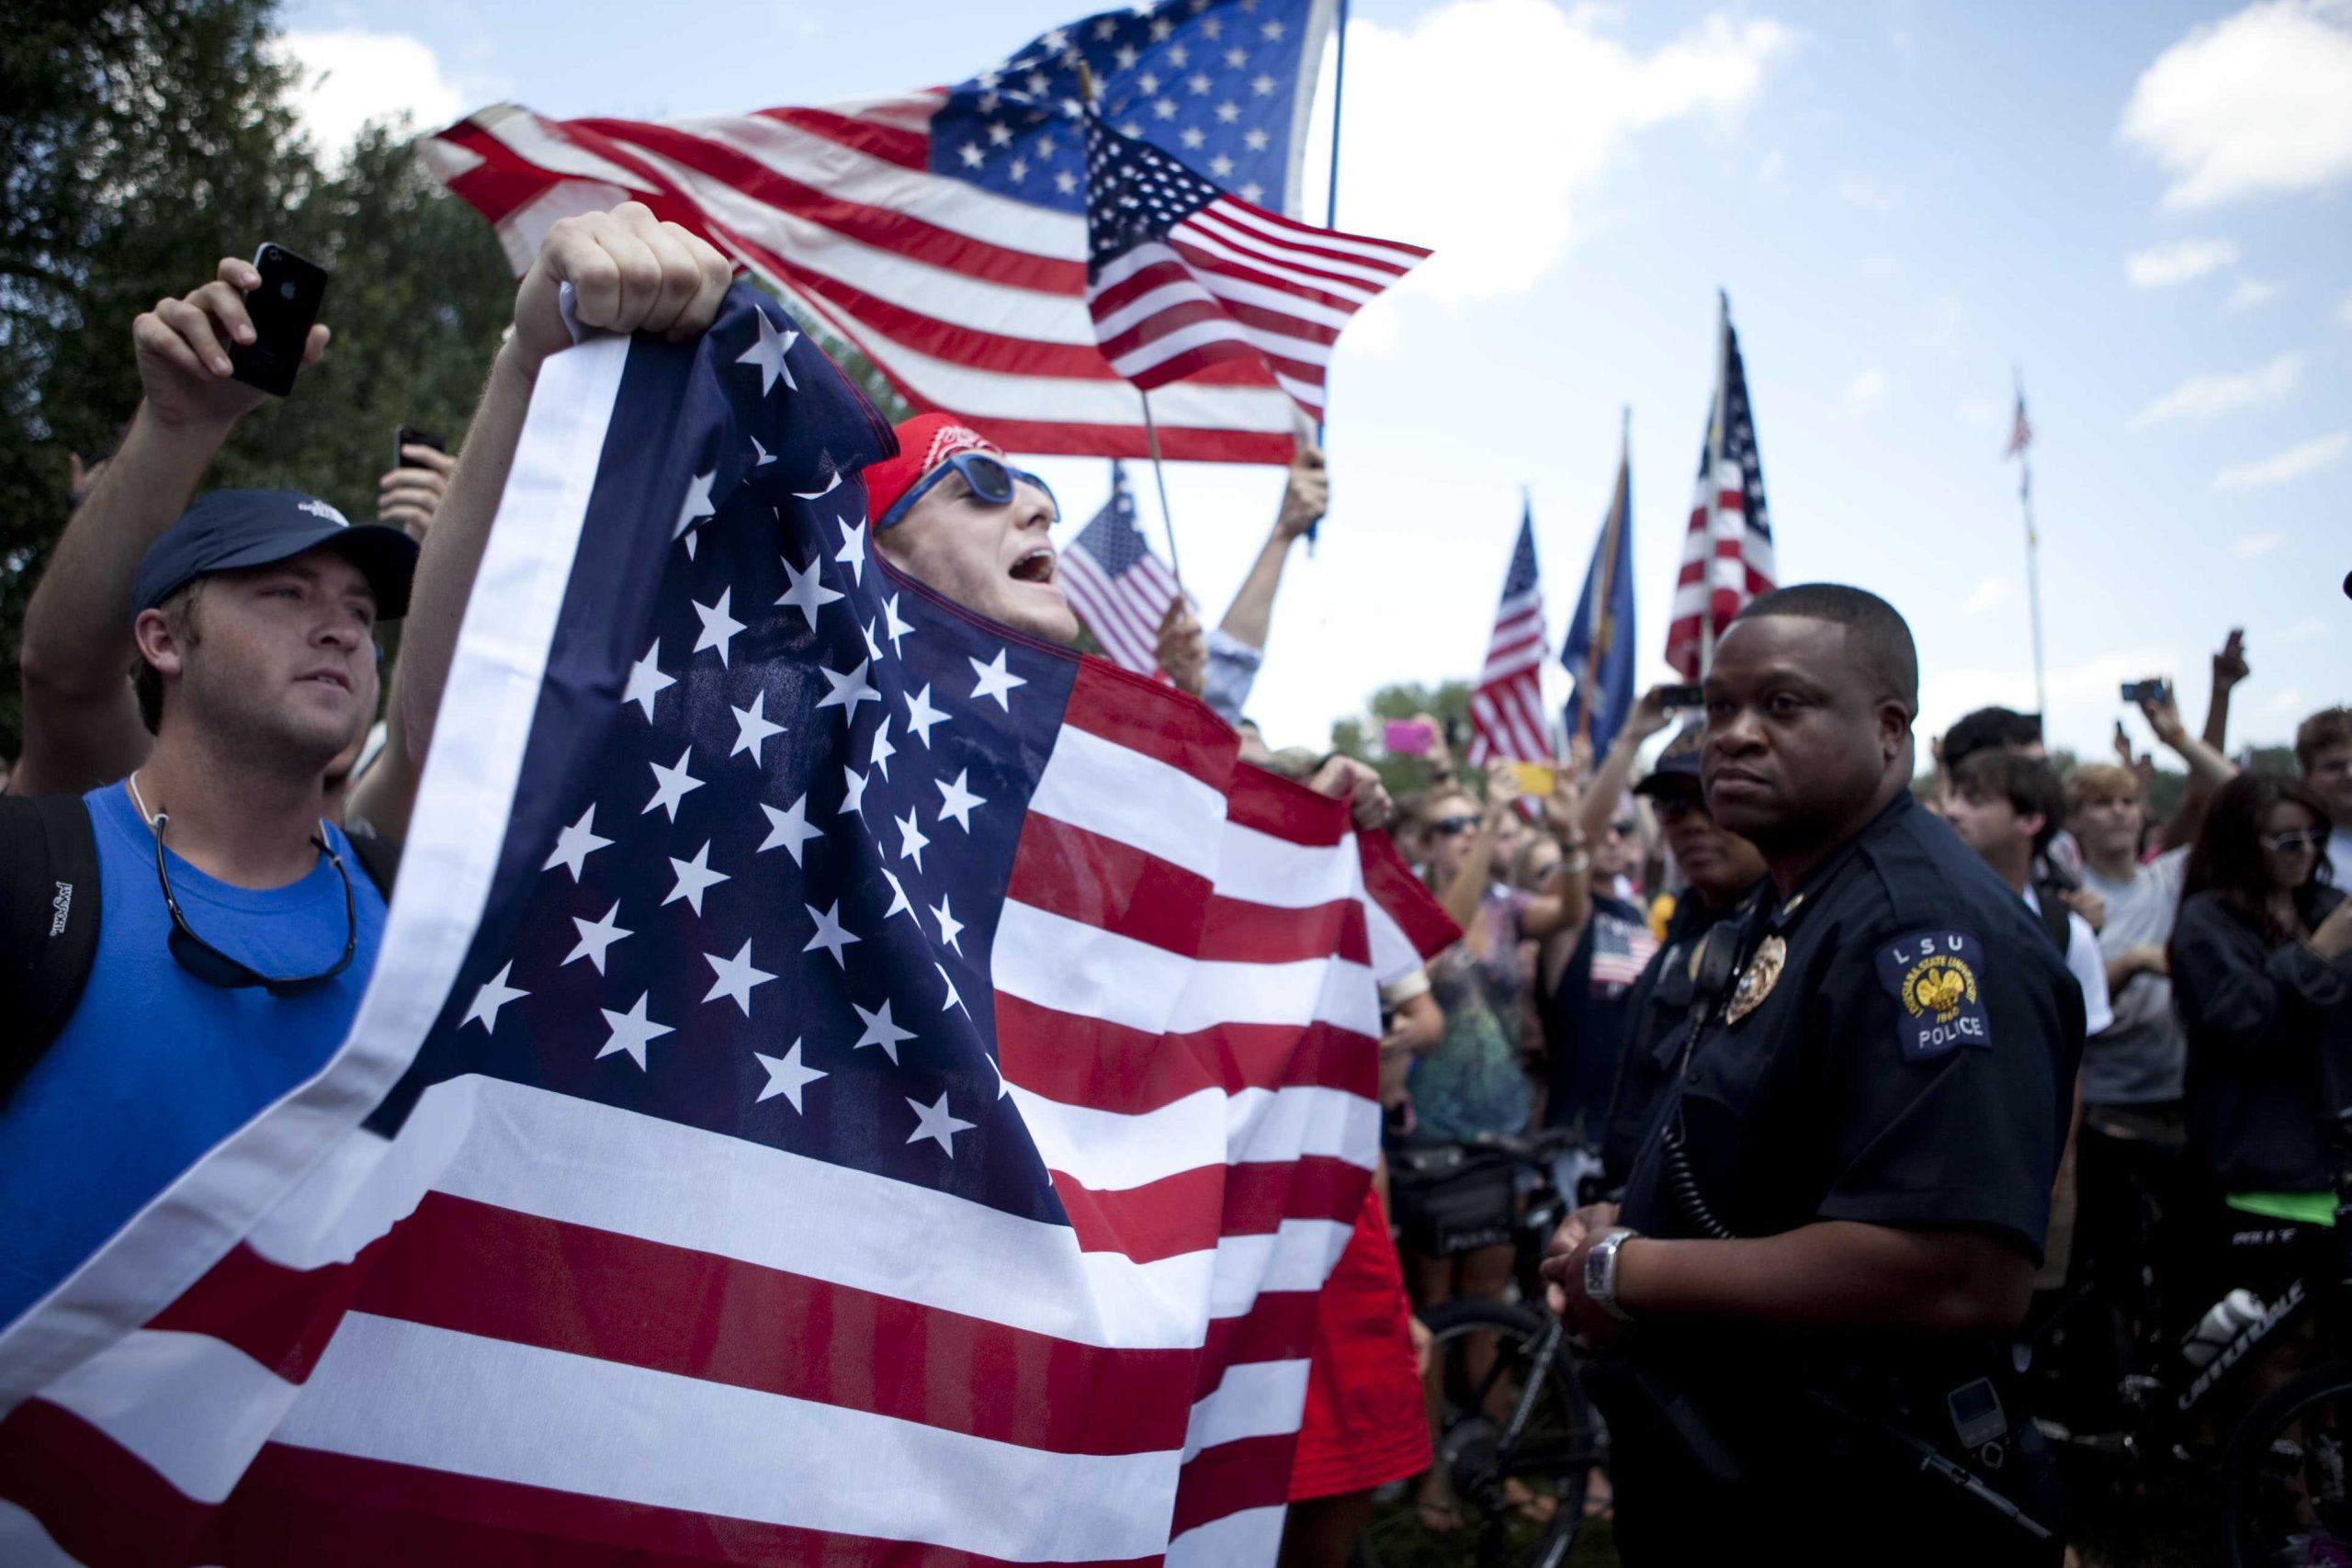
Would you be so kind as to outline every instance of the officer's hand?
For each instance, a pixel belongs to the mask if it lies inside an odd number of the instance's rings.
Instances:
[[[1602,1202],[1575,1211],[1555,1234],[1546,1247],[1547,1255],[1539,1270],[1546,1283],[1546,1305],[1573,1331],[1589,1343],[1600,1344],[1613,1341],[1624,1326],[1623,1322],[1590,1301],[1584,1292],[1584,1265],[1590,1247],[1617,1224],[1618,1206]]]
[[[243,302],[244,296],[261,285],[260,273],[249,263],[234,257],[222,257],[214,278],[181,298],[162,299],[132,322],[132,338],[145,409],[166,424],[226,427],[257,406],[268,394],[233,378],[229,347],[253,344],[256,333]],[[330,334],[324,325],[313,324],[304,345],[300,362],[307,368],[322,355]]]
[[[709,243],[678,224],[661,221],[641,203],[627,202],[610,211],[567,218],[551,225],[516,294],[512,347],[528,371],[571,343],[559,306],[561,287],[568,282],[575,290],[575,316],[582,326],[616,333],[658,332],[677,342],[695,338],[709,327],[732,277],[731,264]]]

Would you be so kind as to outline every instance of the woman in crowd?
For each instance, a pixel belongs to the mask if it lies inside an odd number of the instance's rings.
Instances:
[[[2211,1191],[2224,1205],[2211,1292],[2245,1285],[2267,1300],[2301,1264],[2301,1234],[2333,1224],[2336,1171],[2326,1128],[2352,1093],[2352,902],[2327,884],[2323,858],[2331,816],[2318,794],[2295,779],[2245,773],[2216,794],[2187,863],[2181,905],[2168,947],[2174,997],[2187,1036],[2186,1094],[2190,1151]],[[2291,1368],[2272,1364],[2257,1381],[2275,1383]],[[2249,1226],[2245,1213],[2274,1222]]]

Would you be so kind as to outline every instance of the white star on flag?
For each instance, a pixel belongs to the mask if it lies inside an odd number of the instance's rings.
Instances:
[[[653,718],[655,700],[660,693],[675,683],[674,678],[662,672],[658,667],[659,642],[658,638],[640,660],[632,665],[623,702],[639,702],[649,722]]]
[[[954,818],[966,832],[970,832],[969,814],[975,807],[986,804],[985,799],[971,792],[967,786],[968,769],[960,771],[954,782],[933,780],[944,796],[940,815],[944,818]]]
[[[707,863],[710,845],[707,840],[689,862],[669,856],[669,862],[677,879],[673,890],[662,900],[664,905],[684,898],[697,916],[702,913],[702,895],[711,886],[729,879],[729,874],[710,869]]]
[[[702,631],[691,653],[697,653],[707,649],[714,649],[718,652],[723,667],[729,664],[729,649],[732,637],[745,629],[744,625],[733,619],[730,613],[731,588],[723,591],[716,604],[708,606],[695,602],[693,606],[702,623]]]
[[[891,1002],[886,998],[878,1010],[870,1010],[851,1002],[865,1028],[853,1048],[878,1045],[894,1066],[899,1061],[897,1047],[899,1043],[916,1038],[914,1032],[897,1026],[891,1016]]]
[[[664,810],[669,820],[675,822],[679,804],[684,795],[701,786],[703,781],[694,778],[685,767],[691,752],[690,743],[681,753],[676,762],[667,767],[656,762],[649,763],[657,780],[657,790],[639,814],[648,814],[658,808]]]
[[[626,1054],[642,1071],[648,1067],[646,1049],[651,1041],[673,1032],[671,1027],[651,1021],[647,1014],[649,992],[641,994],[628,1013],[620,1013],[608,1010],[599,1010],[611,1032],[606,1043],[597,1054],[598,1059],[617,1053]]]
[[[845,789],[844,801],[836,815],[862,815],[864,793],[868,781],[867,775],[845,765],[843,769]]]
[[[605,972],[606,952],[613,943],[635,933],[616,926],[616,919],[620,902],[616,899],[603,918],[593,922],[576,916],[571,917],[581,939],[562,962],[567,964],[582,957],[588,958],[600,975]]]
[[[919,1125],[907,1140],[909,1144],[927,1138],[933,1140],[953,1158],[954,1151],[951,1140],[956,1134],[972,1128],[975,1124],[954,1117],[948,1111],[946,1093],[943,1092],[934,1105],[927,1107],[910,1097],[907,1102],[918,1114]]]
[[[487,1032],[494,1033],[498,1013],[504,1005],[530,993],[507,986],[512,968],[511,959],[495,976],[482,985],[460,1025],[481,1021]]]
[[[846,945],[857,942],[862,939],[845,931],[839,917],[839,904],[837,900],[823,913],[804,903],[804,908],[817,926],[816,932],[804,946],[802,952],[812,952],[821,947],[831,954],[842,968],[845,970],[846,962],[843,951]]]
[[[713,985],[703,999],[706,1003],[724,997],[734,999],[746,1019],[751,1015],[750,993],[752,988],[775,978],[773,974],[756,968],[750,961],[751,941],[747,938],[733,958],[723,958],[715,954],[704,954],[716,975]]]
[[[944,894],[942,903],[930,910],[940,926],[940,941],[960,955],[959,935],[965,924],[953,917],[949,908],[949,897]]]
[[[884,656],[881,641],[876,630],[879,619],[871,619],[858,627],[865,642],[870,663],[878,663]]]
[[[889,721],[887,716],[882,717],[876,732],[869,761],[870,769],[880,773],[885,780],[888,778],[888,761],[897,754],[897,749],[888,739]]]
[[[899,877],[886,868],[877,868],[893,891],[892,904],[886,909],[885,919],[902,912],[906,913],[910,919],[914,919],[911,904]]]
[[[817,667],[831,689],[816,705],[818,711],[831,706],[844,706],[849,720],[854,724],[857,704],[865,701],[880,701],[879,694],[867,678],[871,660],[862,660],[854,671],[837,671],[821,665]]]
[[[856,525],[843,524],[844,543],[834,558],[837,561],[849,565],[852,569],[854,582],[862,587],[863,567],[865,561],[865,520],[862,518]]]
[[[803,865],[804,846],[808,840],[823,837],[823,830],[808,826],[806,814],[807,797],[805,794],[785,809],[779,810],[763,803],[759,807],[769,821],[770,832],[755,853],[781,847],[786,849],[797,866]]]
[[[809,630],[815,631],[818,622],[818,611],[822,605],[841,599],[842,594],[825,586],[820,579],[821,562],[813,558],[807,569],[796,569],[788,556],[781,558],[790,584],[787,591],[775,601],[778,605],[789,605],[804,615]]]
[[[760,748],[767,739],[786,732],[786,728],[764,718],[764,691],[755,693],[752,705],[744,708],[730,708],[738,728],[738,737],[729,754],[730,758],[747,751],[753,756],[755,766],[764,766]]]
[[[965,1010],[969,1015],[957,988],[941,963],[934,961],[934,967],[945,987],[945,998],[943,1003],[941,1011],[959,1009]]]
[[[712,500],[712,490],[716,476],[715,469],[712,473],[695,476],[690,483],[673,530],[673,538],[684,536],[696,521],[715,514]]]
[[[825,1072],[805,1066],[801,1060],[802,1042],[797,1038],[782,1059],[755,1052],[755,1056],[767,1071],[768,1080],[755,1098],[755,1103],[779,1094],[785,1095],[796,1111],[803,1111],[802,1091],[810,1084],[828,1076]]]
[[[912,859],[918,871],[922,870],[922,852],[931,840],[920,829],[917,812],[911,807],[906,817],[893,819],[902,835],[899,859]]]
[[[922,742],[928,750],[931,747],[930,728],[948,717],[945,712],[933,706],[930,699],[932,687],[927,682],[918,693],[901,694],[908,706],[907,728],[909,732]]]
[[[560,864],[565,866],[576,882],[580,879],[585,856],[614,842],[594,832],[594,807],[592,803],[579,820],[560,830],[558,842],[542,869],[552,869]]]
[[[1007,649],[1001,648],[994,660],[986,665],[977,659],[967,657],[978,679],[972,696],[975,703],[985,696],[998,701],[1001,708],[1009,713],[1009,694],[1012,689],[1027,684],[1025,678],[1011,673],[1007,666]]]
[[[779,378],[789,389],[798,389],[786,362],[786,355],[801,335],[795,330],[779,334],[765,310],[757,310],[758,335],[756,340],[734,363],[756,365],[760,372],[763,397],[771,392]]]
[[[884,601],[884,634],[891,645],[891,652],[894,657],[902,656],[901,639],[914,630],[912,625],[900,618],[898,610],[899,595],[893,594]]]

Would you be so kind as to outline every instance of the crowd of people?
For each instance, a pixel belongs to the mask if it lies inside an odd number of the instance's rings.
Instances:
[[[2295,775],[2254,773],[2227,760],[2229,694],[2249,668],[2237,633],[2216,658],[2205,727],[2188,732],[2167,689],[2141,702],[2147,728],[2187,770],[2186,797],[2160,822],[2147,807],[2154,764],[2118,729],[2118,760],[2053,768],[2036,716],[1987,708],[1950,728],[1918,773],[1917,652],[1899,614],[1861,590],[1816,584],[1763,594],[1728,627],[1679,734],[1666,687],[1646,694],[1598,757],[1577,741],[1537,793],[1518,763],[1470,767],[1425,715],[1430,787],[1395,801],[1362,760],[1268,746],[1245,716],[1289,551],[1329,502],[1321,456],[1304,443],[1263,550],[1216,628],[1178,600],[1159,632],[1161,669],[1240,729],[1245,756],[1350,802],[1360,827],[1387,827],[1463,935],[1420,974],[1385,989],[1380,1083],[1389,1155],[1557,1130],[1555,1183],[1577,1207],[1551,1240],[1543,1303],[1576,1333],[1610,1431],[1610,1466],[1584,1493],[1632,1563],[1703,1561],[1788,1528],[1826,1561],[1872,1560],[1899,1536],[1905,1562],[2056,1561],[2058,1508],[2027,1382],[2005,1353],[2041,1292],[2102,1257],[2175,1271],[2191,1320],[2223,1290],[2283,1282],[2310,1231],[2335,1223],[2336,1067],[2352,1033],[2352,708],[2324,707],[2297,729]],[[730,271],[704,242],[631,206],[557,223],[526,277],[460,459],[413,444],[381,481],[372,525],[295,491],[200,491],[229,430],[264,400],[231,372],[258,274],[239,260],[130,324],[142,394],[114,452],[74,475],[74,505],[24,621],[22,744],[0,806],[0,1014],[30,1021],[0,1070],[0,1325],[23,1314],[201,1153],[316,1070],[342,1040],[368,981],[464,613],[541,363],[571,342],[560,290],[585,326],[692,336],[711,321]],[[1345,1562],[1385,1485],[1435,1535],[1465,1523],[1428,1423],[1441,1402],[1419,1314],[1517,1290],[1509,1239],[1455,1247],[1415,1219],[1427,1196],[1402,1175],[1378,1184],[1321,1299],[1285,1559]],[[865,474],[876,548],[897,568],[972,610],[1062,646],[1080,631],[1051,570],[1052,495],[951,415],[902,423],[898,456]],[[1980,1484],[1930,1492],[1888,1483],[1908,1461],[1874,1451],[1877,1432],[1945,1456]],[[2131,1217],[2154,1168],[2176,1227],[2157,1252]],[[1539,1519],[1555,1501],[1516,1483],[1510,1505]],[[380,668],[379,628],[399,619],[398,660]]]

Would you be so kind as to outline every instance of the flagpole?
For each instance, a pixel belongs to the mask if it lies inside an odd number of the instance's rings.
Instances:
[[[1339,0],[1333,106],[1325,228],[1335,230],[1340,166],[1340,135],[1343,109],[1347,31],[1350,0]],[[1309,558],[1314,555],[1319,531],[1319,517],[1308,525],[1305,536]],[[1314,434],[1318,446],[1324,443],[1326,421],[1317,420]],[[1329,403],[1329,377],[1327,367],[1324,403],[1327,415]]]
[[[1702,593],[1699,674],[1702,680],[1711,665],[1715,637],[1713,609],[1721,491],[1720,467],[1725,414],[1729,352],[1728,292],[1719,288],[1719,316],[1715,398],[1707,437],[1707,468],[1705,495],[1706,536],[1702,551],[1701,585]]]
[[[1601,545],[1601,570],[1589,620],[1586,668],[1579,694],[1577,739],[1589,742],[1600,661],[1608,641],[1613,640],[1614,627],[1610,618],[1620,531],[1623,525],[1625,489],[1629,460],[1631,411],[1629,405],[1623,408],[1621,426],[1621,470],[1605,523]]]
[[[2044,673],[2043,630],[2038,579],[2038,537],[2031,503],[2030,443],[2018,448],[2020,466],[2019,495],[2025,535],[2029,600],[2037,714],[2047,716],[2047,706]],[[2023,410],[2021,368],[2014,372],[2018,408]]]
[[[1174,533],[1172,516],[1165,486],[1160,446],[1147,392],[1138,388],[1150,457],[1163,517],[1164,530],[1168,536],[1171,574],[1175,578],[1180,598],[1184,593],[1182,578]]]

